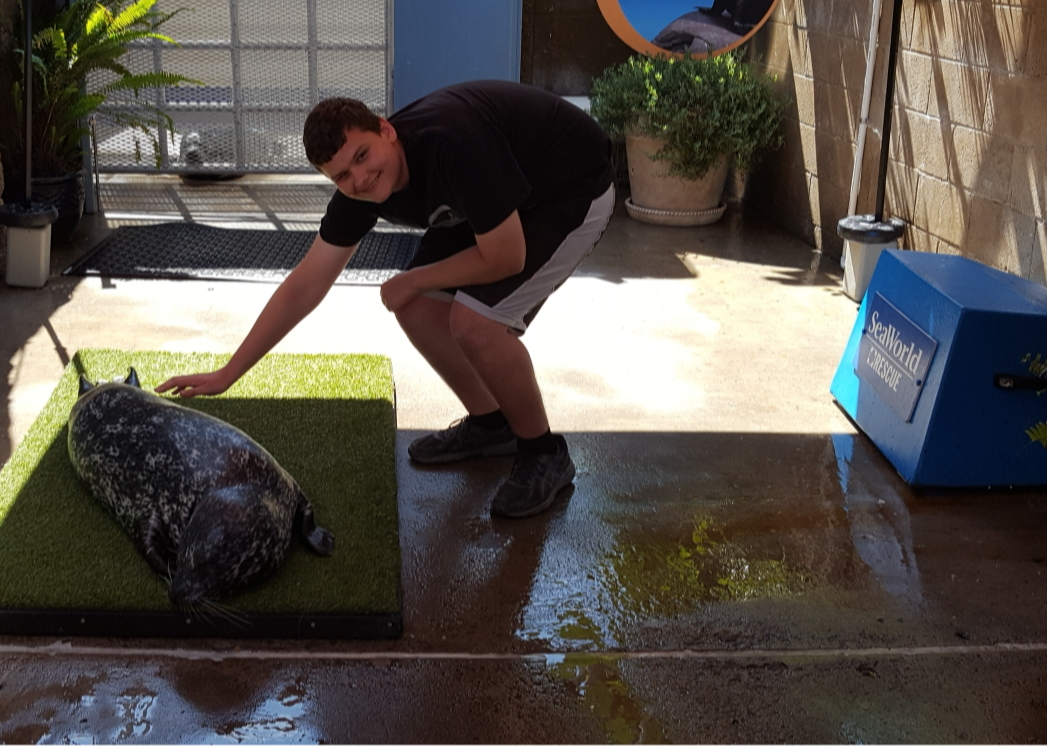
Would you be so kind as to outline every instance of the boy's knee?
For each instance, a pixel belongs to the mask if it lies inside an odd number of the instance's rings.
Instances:
[[[416,319],[416,315],[411,311],[410,303],[394,312],[394,317],[401,328],[405,331],[410,331],[414,326],[414,320]]]
[[[433,316],[431,305],[425,297],[419,297],[412,300],[397,310],[394,315],[401,328],[408,332],[425,327],[433,323]]]
[[[449,321],[452,336],[463,350],[477,349],[489,344],[491,335],[504,331],[504,327],[459,303],[453,303],[450,310]]]

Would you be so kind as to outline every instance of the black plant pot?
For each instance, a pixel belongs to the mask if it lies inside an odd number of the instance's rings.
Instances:
[[[83,214],[85,202],[85,183],[83,171],[76,171],[61,176],[32,178],[32,199],[34,203],[51,203],[58,210],[58,219],[52,226],[52,243],[66,243],[71,241],[76,232]],[[5,203],[19,202],[24,200],[24,176],[17,174],[5,174],[3,197]]]

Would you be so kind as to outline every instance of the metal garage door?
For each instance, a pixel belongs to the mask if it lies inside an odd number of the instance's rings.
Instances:
[[[161,30],[181,45],[177,47],[152,41],[136,47],[128,54],[128,67],[137,72],[162,69],[205,82],[204,86],[185,85],[145,94],[175,121],[175,133],[160,133],[163,173],[311,172],[300,140],[305,117],[316,101],[333,96],[350,96],[361,100],[382,116],[386,115],[391,96],[392,0],[207,0],[173,17]],[[95,123],[98,170],[105,172],[153,171],[152,147],[143,134],[119,127],[110,115],[114,109],[142,106],[130,92],[103,108]],[[184,0],[158,0],[157,9],[168,12],[184,5]]]

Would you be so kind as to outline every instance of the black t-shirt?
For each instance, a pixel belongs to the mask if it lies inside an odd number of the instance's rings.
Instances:
[[[611,185],[610,139],[588,114],[558,96],[521,84],[499,81],[478,81],[446,87],[415,102],[389,117],[405,150],[410,184],[381,204],[351,199],[336,190],[320,226],[320,238],[337,246],[350,246],[360,241],[380,217],[392,223],[420,228],[450,227],[467,221],[475,234],[487,233],[518,209],[522,211],[555,200],[574,199],[592,201]]]

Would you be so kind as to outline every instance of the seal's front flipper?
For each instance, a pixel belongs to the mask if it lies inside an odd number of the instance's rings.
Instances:
[[[295,527],[307,544],[318,554],[322,556],[329,556],[334,552],[335,538],[330,532],[316,525],[313,511],[310,503],[303,493],[299,491],[297,508],[295,516]]]
[[[139,551],[149,564],[153,571],[169,582],[176,570],[176,555],[171,549],[171,544],[164,529],[163,520],[154,513],[143,517],[140,521],[137,534]]]
[[[153,571],[166,581],[173,577],[175,570],[174,565],[167,562],[155,548],[150,547],[143,550],[143,555]]]

